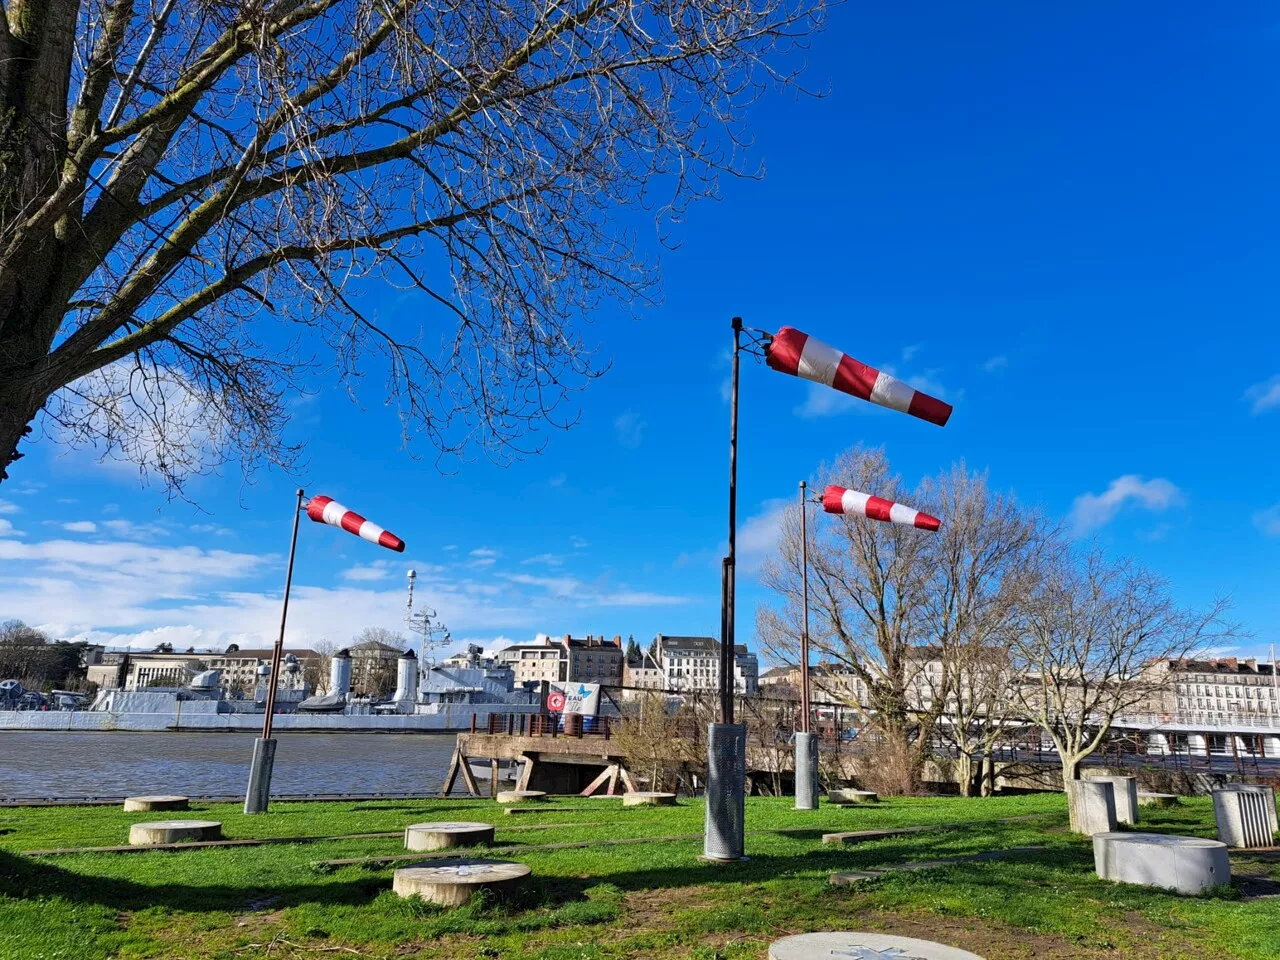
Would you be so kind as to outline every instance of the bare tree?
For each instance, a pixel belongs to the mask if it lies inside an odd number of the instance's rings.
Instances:
[[[578,330],[581,319],[604,301],[642,302],[654,281],[617,209],[640,206],[665,225],[693,199],[714,193],[721,172],[741,173],[742,112],[769,83],[794,79],[769,61],[819,26],[821,5],[811,0],[262,0],[230,4],[201,0],[8,0],[0,3],[0,480],[36,422],[56,439],[131,460],[176,490],[185,476],[233,458],[246,466],[291,462],[298,452],[280,436],[291,399],[306,385],[337,380],[353,391],[370,374],[384,381],[372,393],[397,407],[406,442],[420,434],[442,455],[476,443],[498,459],[526,452],[539,426],[572,422],[560,405],[599,370]],[[386,281],[419,295],[381,314],[361,306],[360,295]]]
[[[1108,562],[1096,546],[1083,554],[1064,548],[1045,569],[1040,583],[1027,603],[1012,650],[1019,681],[1015,688],[1020,710],[1040,727],[1059,753],[1064,781],[1078,779],[1083,761],[1104,745],[1117,717],[1142,708],[1166,691],[1173,677],[1169,662],[1184,659],[1208,643],[1228,641],[1237,629],[1223,619],[1229,605],[1221,599],[1200,612],[1179,607],[1172,598],[1167,582],[1130,560]]]
[[[1007,624],[1019,596],[1023,569],[1045,534],[1040,520],[1008,497],[990,492],[985,476],[972,474],[961,463],[908,493],[892,473],[882,452],[855,448],[822,473],[822,483],[833,483],[908,503],[942,518],[941,530],[935,533],[848,516],[826,517],[810,526],[811,637],[817,653],[847,675],[848,683],[825,677],[826,692],[850,703],[878,742],[874,764],[880,785],[902,793],[919,790],[922,767],[938,734],[956,734],[952,719],[940,720],[963,699],[970,723],[974,718],[972,691],[958,689],[965,671],[971,672]],[[798,515],[786,517],[778,559],[766,565],[764,580],[783,596],[783,610],[762,609],[758,622],[766,643],[794,659],[799,635],[801,558]]]

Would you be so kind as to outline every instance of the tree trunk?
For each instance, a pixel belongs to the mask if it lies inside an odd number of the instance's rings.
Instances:
[[[1063,780],[1063,789],[1066,795],[1068,803],[1069,824],[1071,831],[1077,831],[1078,818],[1074,795],[1068,787],[1071,781],[1080,779],[1081,757],[1068,754],[1060,754]]]
[[[958,752],[956,767],[956,775],[961,796],[967,798],[973,796],[974,768],[973,757],[962,747]]]
[[[994,795],[996,775],[995,772],[995,761],[992,755],[992,747],[988,746],[984,758],[983,763],[981,793],[982,797],[989,797]]]

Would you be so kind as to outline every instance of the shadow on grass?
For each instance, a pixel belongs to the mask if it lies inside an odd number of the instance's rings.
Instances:
[[[300,872],[298,884],[259,886],[251,882],[204,886],[152,883],[80,874],[39,859],[31,859],[0,851],[0,889],[10,896],[26,899],[52,897],[129,912],[158,906],[191,913],[251,911],[255,903],[269,899],[276,909],[309,903],[338,906],[368,904],[390,885],[389,870],[353,871],[350,877],[321,880]],[[932,848],[905,840],[897,843],[881,842],[864,850],[854,847],[831,847],[789,855],[762,854],[740,863],[712,864],[689,860],[688,864],[646,867],[571,877],[536,877],[513,906],[528,908],[556,908],[585,898],[586,891],[608,884],[623,893],[688,887],[762,883],[794,875],[863,870],[896,864],[962,856],[971,851],[951,849],[941,844]],[[1040,865],[1083,870],[1092,863],[1092,852],[1083,847],[1056,848],[1013,858],[1004,862],[1033,862]],[[992,837],[991,850],[1004,845]]]

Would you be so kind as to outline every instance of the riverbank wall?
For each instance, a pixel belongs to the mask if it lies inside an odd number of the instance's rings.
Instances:
[[[262,713],[218,713],[208,708],[213,701],[177,701],[171,711],[157,712],[67,711],[0,711],[0,731],[141,732],[261,732],[263,720]],[[272,719],[273,729],[281,732],[352,733],[439,733],[470,731],[473,723],[482,728],[487,726],[490,713],[504,714],[540,711],[539,705],[485,704],[440,704],[437,712],[401,715],[279,714]]]

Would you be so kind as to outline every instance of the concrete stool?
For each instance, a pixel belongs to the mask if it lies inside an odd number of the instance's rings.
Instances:
[[[1277,819],[1276,798],[1274,789],[1268,785],[1260,784],[1227,784],[1218,789],[1226,791],[1253,792],[1265,795],[1269,801],[1267,807],[1270,823],[1270,828],[1273,835],[1280,832],[1280,823]]]
[[[1137,807],[1137,782],[1136,777],[1127,775],[1107,775],[1088,778],[1094,781],[1111,783],[1113,787],[1113,792],[1117,822],[1130,825],[1136,824],[1138,818]]]
[[[545,800],[547,796],[546,792],[533,790],[499,791],[495,800],[500,804],[511,804],[523,802],[536,802]]]
[[[127,797],[124,802],[123,808],[125,812],[150,812],[180,810],[187,810],[189,806],[189,797],[177,795],[152,795],[150,796],[141,796]]]
[[[834,958],[865,958],[869,960],[896,958],[900,960],[983,960],[980,956],[957,948],[919,939],[864,932],[821,932],[786,937],[771,943],[768,952],[769,960],[830,960]]]
[[[1185,894],[1197,894],[1216,886],[1230,883],[1230,865],[1227,845],[1220,842],[1206,839],[1144,833],[1098,833],[1094,837],[1095,869],[1098,878],[1172,890]]]
[[[406,849],[412,851],[429,851],[467,847],[482,844],[493,844],[496,827],[489,824],[474,822],[436,822],[411,825],[405,829],[404,844]]]
[[[471,859],[453,859],[394,870],[393,891],[402,897],[418,896],[427,901],[451,907],[463,905],[476,890],[485,889],[501,894],[509,892],[522,884],[532,872],[528,866],[514,862]]]
[[[169,820],[134,824],[130,827],[129,840],[130,845],[147,845],[216,840],[221,839],[222,823],[214,821],[190,820]]]
[[[828,798],[831,803],[838,805],[849,805],[878,802],[879,798],[876,792],[850,789],[830,789],[828,793]]]
[[[1214,790],[1212,793],[1218,840],[1231,847],[1238,848],[1255,848],[1270,847],[1274,845],[1274,801],[1265,793],[1258,791],[1230,790]]]
[[[1068,780],[1065,785],[1071,805],[1075,812],[1075,832],[1090,835],[1114,831],[1117,823],[1114,787],[1110,782],[1103,780]]]
[[[1143,792],[1137,792],[1137,802],[1138,806],[1145,806],[1157,808],[1169,808],[1179,805],[1179,797],[1174,794]]]
[[[623,807],[642,806],[676,806],[676,800],[675,793],[653,792],[631,792],[623,795]]]

